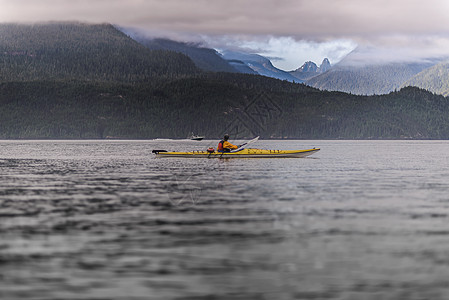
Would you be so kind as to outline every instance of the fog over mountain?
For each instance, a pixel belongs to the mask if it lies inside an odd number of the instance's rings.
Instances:
[[[372,48],[358,48],[351,53],[327,72],[309,79],[305,82],[310,86],[324,90],[339,91],[362,95],[385,94],[405,86],[416,75],[444,60],[444,57],[433,57],[423,58],[418,55],[414,56],[408,55],[406,51],[403,57],[400,57],[399,52],[389,53],[378,49]],[[419,84],[419,80],[410,85],[425,87],[424,85]]]
[[[417,59],[441,56],[449,47],[449,2],[445,0],[429,0],[424,2],[415,0],[400,0],[396,1],[380,0],[365,1],[347,0],[334,1],[322,0],[285,0],[281,2],[273,0],[240,0],[218,1],[194,0],[190,1],[180,0],[161,1],[157,0],[131,0],[127,1],[115,0],[79,0],[75,1],[61,0],[0,0],[0,22],[21,22],[76,21],[99,23],[105,22],[122,26],[137,28],[156,37],[168,38],[185,42],[206,42],[205,46],[214,49],[240,45],[239,51],[247,48],[249,52],[271,57],[280,57],[272,63],[278,68],[289,71],[299,68],[305,62],[311,60],[318,64],[326,56],[334,64],[357,46],[384,49],[382,57],[391,61],[402,58]],[[319,53],[319,57],[311,56]],[[365,63],[369,59],[362,59]]]
[[[449,42],[446,49],[446,43],[433,43],[429,40],[427,44],[417,39],[416,44],[412,46],[399,46],[392,44],[385,46],[376,46],[372,45],[366,46],[359,46],[348,54],[348,55],[339,62],[339,65],[350,66],[382,65],[392,63],[435,63],[449,57]]]
[[[273,65],[269,59],[260,55],[247,53],[238,52],[230,51],[224,51],[222,54],[223,58],[232,64],[236,68],[243,71],[242,67],[246,67],[260,75],[276,78],[282,80],[286,80],[292,82],[303,82],[289,73],[272,66]],[[253,73],[248,70],[248,72],[243,73]]]
[[[11,22],[27,23],[61,21],[76,21],[92,23],[109,23],[120,27],[133,28],[151,37],[164,38],[186,43],[194,42],[212,50],[202,50],[201,55],[209,54],[210,62],[196,60],[195,65],[203,69],[216,70],[235,70],[249,73],[253,71],[263,75],[289,80],[302,80],[285,71],[296,70],[309,61],[317,65],[327,56],[334,67],[316,77],[313,72],[304,77],[311,85],[324,88],[348,89],[350,84],[363,93],[379,93],[395,89],[414,76],[448,56],[449,42],[449,2],[445,0],[429,0],[424,2],[416,0],[375,0],[369,1],[347,0],[332,1],[324,0],[244,0],[215,1],[199,0],[172,0],[168,1],[152,0],[79,0],[75,1],[61,0],[0,0],[0,23]],[[270,61],[249,65],[247,61],[239,59],[222,62],[221,68],[216,68],[215,51],[229,50],[275,58]],[[367,84],[375,85],[368,90],[363,88]],[[194,57],[195,49],[191,49],[190,58]]]
[[[431,68],[445,59],[442,53],[425,47],[419,48],[390,49],[374,47],[358,47],[341,60],[333,67],[328,59],[324,58],[319,67],[314,61],[307,61],[295,70],[287,72],[275,67],[272,63],[273,58],[266,57],[254,53],[234,51],[227,49],[219,51],[205,47],[201,43],[185,42],[180,42],[164,39],[144,37],[130,30],[122,29],[148,48],[168,50],[182,53],[190,57],[201,70],[216,72],[234,72],[261,75],[287,81],[304,83],[323,90],[340,91],[363,95],[386,94],[390,92],[409,85],[421,87],[433,92],[445,95],[449,94],[449,79],[445,71],[446,65],[441,65],[437,68]],[[421,55],[428,55],[426,58]]]

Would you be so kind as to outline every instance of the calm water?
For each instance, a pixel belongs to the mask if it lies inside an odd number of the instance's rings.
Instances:
[[[184,150],[189,149],[204,149],[216,143],[209,141],[0,141],[0,299],[315,299],[449,299],[449,141],[258,141],[257,147],[276,149],[301,149],[320,147],[321,151],[308,158],[296,159],[236,159],[232,160],[156,158],[150,153],[152,149]]]

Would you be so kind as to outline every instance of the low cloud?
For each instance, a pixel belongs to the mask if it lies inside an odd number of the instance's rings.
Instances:
[[[210,47],[218,49],[229,49],[234,51],[238,51],[259,54],[269,58],[275,58],[271,60],[274,66],[286,71],[294,70],[300,67],[305,61],[313,61],[319,66],[323,59],[328,58],[333,65],[338,62],[358,45],[349,40],[335,40],[324,42],[317,42],[302,40],[298,41],[291,37],[281,37],[267,36],[249,37],[231,36],[217,37],[203,36],[204,44]]]
[[[342,62],[342,64],[353,65],[363,65],[382,64],[394,62],[399,63],[411,63],[415,62],[417,63],[430,62],[449,58],[449,37],[445,36],[399,36],[390,36],[380,37],[374,40],[363,42],[346,58]]]
[[[108,22],[126,26],[132,26],[150,30],[159,30],[185,32],[213,35],[234,35],[238,34],[257,35],[291,36],[298,40],[341,39],[352,39],[396,33],[401,34],[436,34],[449,31],[449,2],[445,0],[428,0],[424,2],[420,0],[373,0],[369,1],[347,0],[330,1],[326,0],[233,0],[221,1],[199,0],[124,0],[0,0],[0,22],[26,22],[68,20],[75,20],[91,22]]]
[[[319,62],[327,55],[333,64],[357,45],[365,47],[383,49],[382,55],[377,55],[383,59],[394,59],[401,56],[415,59],[443,55],[449,44],[449,0],[372,0],[368,1],[352,0],[235,0],[220,1],[198,0],[64,0],[0,0],[0,22],[76,21],[98,23],[106,22],[125,27],[130,27],[149,32],[154,35],[175,36],[177,40],[192,39],[196,42],[206,41],[211,46],[220,44],[242,48],[269,56],[284,58],[275,62],[283,69],[294,69],[306,60]],[[226,38],[236,40],[237,42],[223,43]]]

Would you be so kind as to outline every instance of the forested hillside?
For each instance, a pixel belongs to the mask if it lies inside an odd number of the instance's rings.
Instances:
[[[150,84],[123,84],[76,82],[17,82],[0,84],[0,138],[104,138],[108,136],[123,138],[184,138],[191,132],[203,134],[208,138],[218,138],[226,131],[238,139],[259,135],[263,138],[344,139],[391,139],[402,138],[425,139],[449,139],[449,101],[445,97],[434,95],[418,88],[407,88],[389,95],[361,97],[337,92],[321,92],[299,84],[294,84],[260,76],[221,73],[167,81],[155,81]]]
[[[0,81],[60,80],[76,79],[83,80],[133,82],[149,80],[154,77],[165,77],[170,78],[198,73],[198,71],[192,61],[182,54],[168,51],[150,51],[109,24],[91,25],[72,23],[54,23],[48,24],[22,25],[16,24],[0,24]]]

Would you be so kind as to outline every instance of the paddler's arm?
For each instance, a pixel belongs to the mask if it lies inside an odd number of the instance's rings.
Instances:
[[[235,145],[234,145],[227,141],[226,140],[223,144],[223,148],[232,149],[236,149],[239,147]]]

